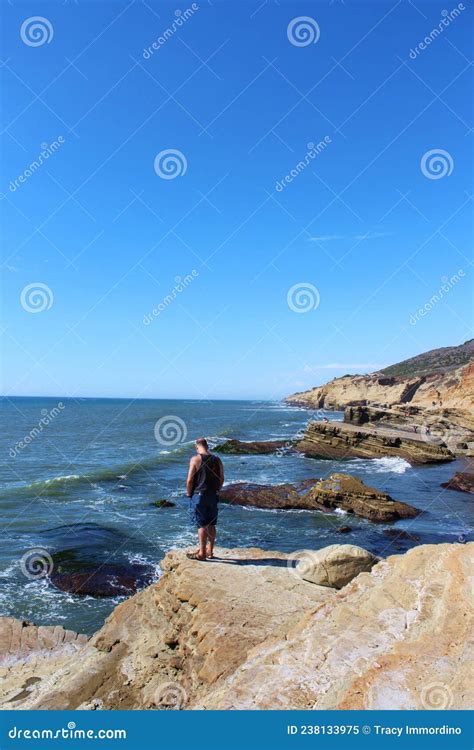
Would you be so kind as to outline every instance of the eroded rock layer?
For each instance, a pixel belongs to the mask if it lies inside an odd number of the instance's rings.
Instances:
[[[91,641],[59,628],[39,628],[7,618],[0,618],[0,706],[7,709],[74,709],[195,708],[218,709],[392,709],[469,708],[473,700],[469,645],[472,631],[471,583],[473,543],[417,546],[404,555],[392,556],[357,576],[339,591],[302,580],[291,563],[293,556],[253,549],[218,550],[218,560],[203,563],[188,560],[182,551],[165,556],[162,579],[119,605]]]

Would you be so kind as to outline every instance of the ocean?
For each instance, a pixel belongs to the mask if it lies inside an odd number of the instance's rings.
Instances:
[[[212,446],[230,437],[246,440],[292,439],[312,416],[311,411],[277,402],[229,401],[15,398],[0,400],[2,416],[0,494],[2,521],[0,553],[0,613],[42,624],[58,624],[86,634],[97,630],[122,597],[99,598],[75,596],[56,589],[48,578],[25,574],[25,560],[33,549],[98,566],[104,563],[147,565],[156,580],[160,574],[159,563],[167,551],[195,544],[195,533],[189,524],[185,480],[195,438],[206,435]],[[341,513],[326,514],[316,511],[271,511],[221,505],[218,528],[218,544],[229,547],[254,547],[284,551],[315,549],[335,543],[354,543],[382,556],[401,553],[417,543],[463,542],[471,538],[473,519],[471,496],[439,487],[467,463],[462,459],[442,465],[413,467],[401,458],[317,460],[289,454],[260,456],[223,456],[227,482],[281,483],[321,477],[340,470],[359,476],[363,481],[425,511],[419,517],[392,524],[377,524]],[[385,533],[390,527],[408,531],[420,540],[391,538]],[[342,419],[341,413],[319,411],[318,418]],[[152,504],[157,500],[170,499],[176,506],[159,508]],[[353,532],[342,535],[336,530],[343,523],[351,526]]]

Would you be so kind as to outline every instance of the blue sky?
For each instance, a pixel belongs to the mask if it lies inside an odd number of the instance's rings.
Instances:
[[[472,139],[472,10],[466,2],[423,50],[419,45],[457,5],[432,2],[205,2],[176,5],[165,2],[19,2],[3,3],[2,127],[3,307],[4,394],[29,395],[220,398],[277,398],[350,372],[366,372],[435,347],[457,344],[471,337]],[[177,150],[176,174],[160,176],[161,151]],[[38,168],[26,173],[46,144],[52,152]],[[327,143],[313,159],[307,144]],[[308,37],[298,21],[291,25],[299,17],[309,18]],[[28,27],[40,15],[39,37]],[[439,162],[428,153],[442,151]],[[412,318],[426,305],[425,315]]]

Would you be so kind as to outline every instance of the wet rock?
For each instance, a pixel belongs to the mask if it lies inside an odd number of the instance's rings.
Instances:
[[[342,526],[338,528],[337,527],[336,532],[341,533],[348,533],[352,531],[352,527],[348,526]]]
[[[214,448],[215,452],[232,455],[241,455],[245,454],[252,455],[262,455],[275,453],[277,451],[290,449],[292,445],[291,441],[285,441],[281,440],[277,441],[241,441],[234,439],[230,439]]]
[[[388,456],[398,456],[413,464],[439,463],[454,460],[455,456],[447,447],[442,444],[431,443],[421,435],[387,428],[360,427],[351,423],[331,422],[327,423],[311,422],[308,426],[302,440],[296,444],[296,450],[309,457],[316,458],[338,459],[359,457],[360,458],[372,458]]]
[[[151,582],[153,578],[153,569],[149,566],[137,564],[100,563],[92,564],[75,560],[73,565],[64,564],[64,556],[57,555],[53,557],[53,570],[48,578],[52,584],[61,591],[82,596],[90,596],[99,598],[131,595]]]
[[[405,530],[396,528],[390,528],[383,531],[384,535],[391,538],[416,542],[420,542],[420,537]]]
[[[168,507],[174,507],[177,505],[176,504],[172,502],[165,499],[161,499],[159,500],[153,501],[152,505],[159,508]]]
[[[441,484],[441,487],[468,493],[470,494],[474,494],[474,473],[464,472],[456,472],[453,476],[449,481]]]
[[[239,505],[273,509],[301,509],[331,512],[338,508],[375,522],[385,522],[416,516],[421,512],[412,506],[392,499],[388,494],[366,485],[359,478],[343,473],[335,473],[325,480],[308,479],[297,484],[267,485],[259,485],[247,483],[233,484],[224,487],[220,493],[221,501]]]

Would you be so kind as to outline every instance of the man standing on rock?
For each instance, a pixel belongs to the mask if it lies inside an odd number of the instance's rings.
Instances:
[[[199,551],[186,554],[190,559],[203,560],[214,557],[214,547],[216,535],[216,526],[218,511],[218,492],[224,484],[224,468],[220,458],[210,453],[207,442],[205,438],[198,438],[195,444],[197,455],[191,458],[186,484],[189,500],[191,520],[198,530],[199,546]]]

